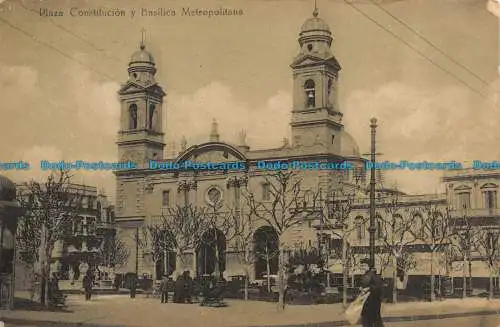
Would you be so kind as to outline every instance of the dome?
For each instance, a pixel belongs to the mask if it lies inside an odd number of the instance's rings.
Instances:
[[[353,137],[348,133],[346,131],[342,131],[340,134],[340,154],[341,156],[352,157],[359,157],[360,155],[359,147],[357,143]]]
[[[16,185],[11,180],[6,177],[2,175],[0,175],[0,201],[14,201],[16,197]]]
[[[132,56],[130,62],[130,63],[139,62],[146,62],[154,64],[155,62],[153,57],[151,53],[145,50],[145,46],[143,45],[141,45],[140,50],[136,51]]]
[[[319,18],[318,17],[318,12],[317,8],[316,8],[313,13],[313,17],[310,18],[305,21],[301,28],[301,33],[313,31],[322,31],[326,32],[330,34],[331,33],[330,29],[328,25],[323,19]]]

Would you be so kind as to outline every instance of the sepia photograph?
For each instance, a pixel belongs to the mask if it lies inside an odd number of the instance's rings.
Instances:
[[[500,327],[500,11],[500,0],[0,0],[0,293],[0,327],[121,327],[321,327],[361,326],[366,327]]]

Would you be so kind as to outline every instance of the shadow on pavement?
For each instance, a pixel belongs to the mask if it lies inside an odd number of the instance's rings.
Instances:
[[[71,313],[74,312],[66,308],[49,308],[44,306],[37,302],[33,301],[32,300],[23,298],[15,297],[14,300],[14,310],[33,311],[39,311],[56,312],[67,313]]]

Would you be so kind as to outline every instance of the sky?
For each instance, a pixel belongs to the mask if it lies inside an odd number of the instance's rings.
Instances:
[[[117,161],[116,137],[119,120],[119,103],[116,93],[120,85],[126,81],[128,62],[132,53],[137,50],[141,39],[141,29],[145,28],[145,44],[155,58],[158,70],[157,79],[166,90],[164,124],[169,152],[178,151],[181,138],[185,136],[189,145],[208,141],[211,121],[216,118],[222,141],[237,142],[239,130],[246,129],[248,142],[253,150],[279,146],[289,134],[290,113],[292,106],[292,74],[289,66],[299,49],[297,40],[301,25],[313,14],[313,0],[186,0],[126,0],[88,1],[6,0],[0,2],[0,96],[1,100],[0,162],[24,160],[36,164],[41,160]],[[362,153],[369,153],[370,117],[378,118],[377,151],[383,154],[379,160],[397,161],[402,160],[436,162],[454,160],[470,163],[474,160],[498,160],[500,156],[500,100],[498,17],[487,11],[487,0],[317,0],[319,14],[329,25],[335,38],[331,48],[342,67],[340,75],[339,100],[346,130],[357,140]],[[440,172],[388,172],[386,182],[408,193],[433,193],[440,190]],[[109,172],[75,173],[75,181],[97,186],[113,198],[115,177]],[[216,9],[220,7],[243,10],[243,15],[220,17],[188,17],[180,15],[183,7]],[[125,10],[127,17],[71,17],[68,10],[74,7],[81,9],[98,8],[114,8]],[[45,178],[46,174],[35,167],[27,172],[7,171],[1,172],[17,181]],[[175,17],[140,17],[142,8],[150,10],[161,8],[175,10]],[[64,12],[64,17],[45,17],[39,13],[45,9]]]

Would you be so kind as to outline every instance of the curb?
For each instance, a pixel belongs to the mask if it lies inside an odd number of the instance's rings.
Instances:
[[[428,315],[406,316],[399,316],[389,317],[383,318],[383,322],[388,323],[400,322],[432,320],[447,319],[464,317],[481,316],[495,315],[500,314],[500,312],[495,310],[483,310],[485,311],[480,311],[461,313],[439,314]],[[352,325],[347,321],[333,321],[329,322],[305,323],[298,324],[278,325],[260,325],[248,326],[251,327],[342,327]]]
[[[42,321],[18,318],[6,318],[0,318],[0,321],[2,321],[9,327],[9,325],[47,327],[125,327],[121,325],[106,325],[81,322],[68,322],[46,321]],[[493,310],[483,310],[485,311],[480,311],[461,313],[439,314],[411,316],[401,316],[387,317],[383,319],[384,322],[389,323],[397,322],[418,321],[432,320],[447,319],[464,317],[481,316],[495,315],[499,314],[499,311]],[[331,321],[329,322],[305,323],[298,324],[276,325],[260,325],[248,326],[251,327],[339,327],[350,326],[350,323],[346,321]]]
[[[9,318],[5,317],[0,319],[5,325],[5,327],[9,327],[10,325],[19,326],[25,326],[48,327],[126,327],[121,325],[110,325],[94,324],[82,322],[67,322],[47,321],[43,321],[27,319],[17,318]]]

